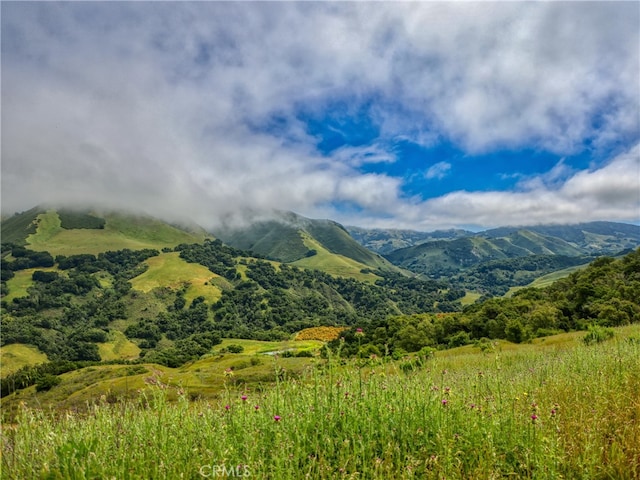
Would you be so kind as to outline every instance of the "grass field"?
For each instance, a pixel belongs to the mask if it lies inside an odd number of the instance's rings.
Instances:
[[[317,269],[336,276],[350,277],[362,281],[373,283],[380,278],[376,275],[372,273],[362,273],[362,270],[371,270],[367,266],[352,259],[341,255],[334,254],[328,251],[320,244],[307,234],[302,233],[304,243],[306,247],[317,252],[315,256],[307,257],[291,263],[302,268]]]
[[[33,285],[32,275],[34,271],[38,270],[49,271],[57,271],[57,268],[51,267],[41,267],[29,269],[21,270],[14,272],[14,277],[6,281],[9,293],[2,299],[9,303],[15,298],[25,297],[28,296],[27,289]]]
[[[48,361],[47,355],[41,352],[35,346],[20,344],[10,344],[0,348],[0,376],[4,377],[14,372],[27,365],[37,365]]]
[[[132,287],[137,290],[147,292],[159,287],[169,287],[173,289],[180,289],[185,282],[190,284],[185,296],[189,302],[199,296],[203,296],[211,304],[220,299],[222,292],[216,285],[209,282],[220,277],[213,273],[207,268],[201,265],[187,262],[180,258],[178,251],[170,253],[163,253],[158,256],[150,258],[144,262],[150,267],[147,271],[131,280]]]
[[[194,401],[188,386],[170,382],[168,369],[150,366],[104,366],[84,374],[100,378],[107,369],[124,369],[119,380],[131,389],[146,385],[147,393],[137,398],[111,404],[116,399],[107,391],[88,412],[55,414],[22,405],[16,423],[2,428],[3,479],[37,478],[199,478],[236,475],[273,480],[354,478],[373,479],[484,479],[507,478],[550,479],[637,479],[640,472],[640,325],[616,329],[614,339],[587,347],[580,340],[580,334],[564,335],[537,344],[508,346],[501,343],[485,353],[469,346],[418,364],[410,359],[392,363],[377,359],[355,361],[315,360],[294,375],[287,358],[267,358],[264,367],[280,372],[270,384],[237,382],[243,368],[226,377],[219,369],[227,364],[214,362],[218,370],[207,371],[204,363],[184,368],[205,383],[216,379],[223,388],[217,398]],[[71,376],[51,392],[75,380]],[[146,372],[135,374],[134,368],[145,368]]]
[[[121,359],[126,360],[133,360],[138,358],[140,353],[140,348],[134,343],[127,339],[125,335],[121,331],[113,330],[109,333],[110,339],[108,342],[98,344],[97,343],[101,360],[106,361]]]
[[[204,233],[189,233],[161,222],[143,217],[136,217],[117,214],[106,215],[106,224],[104,229],[77,229],[67,230],[62,228],[58,214],[53,210],[38,216],[38,225],[36,233],[28,236],[27,241],[29,247],[34,250],[50,252],[53,256],[60,255],[70,255],[86,253],[97,254],[102,252],[120,250],[126,248],[136,250],[148,248],[160,249],[164,247],[172,247],[182,243],[196,243],[204,240]]]
[[[460,300],[460,301],[463,306],[470,305],[476,302],[481,296],[482,295],[476,292],[466,292],[465,296],[461,299]]]
[[[586,265],[577,265],[553,272],[542,276],[536,279],[532,282],[524,287],[511,287],[505,296],[509,297],[510,296],[517,291],[523,288],[533,287],[538,288],[543,288],[549,286],[559,279],[564,278],[577,271],[581,269],[585,268]]]

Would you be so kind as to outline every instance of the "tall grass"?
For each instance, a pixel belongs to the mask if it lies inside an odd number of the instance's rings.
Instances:
[[[102,400],[87,414],[67,413],[57,414],[24,408],[15,425],[2,430],[2,479],[48,478],[187,479],[241,476],[265,479],[393,478],[448,479],[529,478],[640,479],[640,339],[614,339],[597,345],[498,352],[431,359],[421,362],[387,363],[379,360],[318,362],[298,378],[287,378],[276,358],[272,367],[279,372],[277,384],[264,389],[236,390],[229,385],[218,403],[188,401],[188,392],[178,390],[179,401],[169,402],[166,387],[127,403],[109,404]]]

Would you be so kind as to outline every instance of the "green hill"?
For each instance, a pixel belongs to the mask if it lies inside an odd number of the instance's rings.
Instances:
[[[209,236],[201,229],[191,229],[174,226],[160,220],[146,216],[112,212],[108,213],[47,209],[37,207],[28,211],[7,219],[1,222],[2,242],[28,246],[32,250],[47,251],[53,255],[95,254],[111,250],[157,248],[173,247],[181,243],[201,242]]]
[[[316,254],[317,250],[309,246],[311,239],[328,252],[343,257],[349,258],[369,269],[399,272],[399,270],[382,257],[364,247],[354,240],[343,226],[330,220],[316,220],[303,217],[292,212],[276,212],[272,219],[267,220],[261,219],[250,223],[246,226],[234,228],[219,228],[214,231],[215,236],[233,247],[254,252],[268,258],[288,263],[295,262],[300,264],[311,263],[303,260]],[[327,262],[315,262],[317,266]],[[339,265],[344,260],[336,259]],[[327,271],[335,270],[330,265]]]
[[[451,240],[430,241],[391,252],[384,257],[399,267],[436,279],[446,279],[457,287],[484,294],[501,295],[513,287],[526,285],[538,277],[566,268],[587,263],[598,255],[615,255],[624,249],[635,248],[640,244],[640,226],[603,222],[594,222],[587,224],[523,228],[505,227]]]
[[[347,226],[346,229],[351,236],[359,243],[370,250],[383,255],[388,254],[396,250],[421,244],[428,241],[447,240],[452,240],[468,236],[474,236],[473,232],[460,229],[441,230],[430,232],[423,232],[411,230],[397,229],[368,229],[360,227],[351,226]]]

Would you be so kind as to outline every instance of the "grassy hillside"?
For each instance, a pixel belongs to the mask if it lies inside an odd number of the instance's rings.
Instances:
[[[257,253],[268,258],[275,259],[285,262],[292,262],[304,257],[309,251],[304,243],[297,226],[279,221],[273,220],[256,222],[244,228],[234,229],[221,229],[216,231],[216,237],[236,248]]]
[[[76,402],[92,399],[80,385],[90,377],[97,381],[105,375],[120,375],[116,387],[105,392],[89,415],[68,412],[58,417],[36,408],[22,406],[14,425],[3,430],[3,473],[10,478],[32,478],[32,473],[53,478],[71,478],[81,472],[92,478],[134,478],[197,478],[219,471],[253,477],[284,480],[308,477],[316,479],[351,478],[385,479],[596,478],[636,479],[640,474],[640,430],[638,426],[640,387],[640,330],[636,326],[616,329],[614,339],[586,347],[577,335],[527,345],[494,344],[489,351],[467,347],[430,358],[410,357],[396,362],[368,361],[295,363],[307,359],[269,358],[264,364],[235,370],[225,377],[226,366],[240,361],[241,356],[226,355],[201,361],[195,370],[178,372],[155,366],[107,366],[65,376],[62,384],[33,396],[45,404],[65,388],[73,390]],[[140,387],[147,391],[143,398],[119,401],[114,391],[134,392]],[[253,368],[274,371],[269,380],[259,380],[263,374],[248,372]],[[205,390],[207,401],[194,401]],[[34,401],[28,392],[27,406]]]
[[[45,213],[39,214],[36,219],[36,231],[26,238],[27,245],[33,250],[50,252],[53,256],[60,255],[68,256],[85,253],[96,254],[101,252],[118,250],[127,248],[134,250],[149,248],[160,249],[166,247],[173,247],[181,243],[191,243],[204,241],[205,233],[192,233],[169,225],[164,222],[146,217],[139,217],[122,214],[112,214],[104,215],[106,222],[103,229],[63,229],[59,214],[54,210],[50,210]]]
[[[22,270],[15,272],[14,277],[6,281],[9,290],[8,294],[2,297],[3,300],[7,302],[12,302],[14,298],[24,297],[28,296],[28,288],[33,285],[32,275],[34,271],[38,270],[45,271],[57,271],[57,268],[53,267],[42,267],[38,268],[33,268]]]
[[[27,211],[21,213],[17,213],[11,217],[2,220],[1,224],[1,239],[3,243],[13,243],[18,245],[22,245],[26,244],[26,238],[30,235],[36,232],[36,225],[35,221],[38,215],[45,211],[40,207],[35,207]]]
[[[109,332],[109,341],[98,344],[99,353],[102,361],[123,360],[134,360],[139,358],[141,349],[133,342],[126,338],[126,336],[120,331],[114,329]]]
[[[306,218],[291,212],[281,212],[274,214],[274,220],[258,220],[245,227],[233,229],[220,229],[215,232],[216,236],[226,243],[236,248],[252,251],[265,257],[288,263],[294,263],[302,265],[307,263],[306,258],[319,249],[310,246],[309,238],[313,240],[313,245],[319,245],[325,252],[353,260],[367,268],[398,272],[399,270],[382,257],[358,244],[341,225],[329,220],[315,220]],[[323,261],[310,261],[317,268],[322,269]],[[343,259],[335,259],[339,264]]]
[[[514,287],[510,288],[506,296],[510,296],[517,291],[523,288],[533,287],[538,288],[544,288],[549,286],[558,280],[569,276],[569,275],[586,267],[586,265],[577,265],[553,272],[539,277],[527,285],[526,286]]]
[[[21,368],[26,366],[37,365],[48,361],[46,354],[42,353],[34,346],[22,344],[11,344],[0,347],[0,375],[3,377],[15,372]]]
[[[351,236],[359,243],[370,250],[383,255],[390,253],[395,250],[421,244],[429,241],[444,240],[451,240],[467,236],[472,236],[473,232],[457,229],[444,230],[429,232],[422,232],[410,230],[394,229],[369,229],[351,226],[347,226],[346,229]]]
[[[131,280],[133,288],[147,293],[155,288],[166,287],[176,290],[180,289],[183,285],[188,284],[185,297],[190,303],[195,297],[203,296],[209,304],[213,304],[220,299],[222,292],[215,284],[220,277],[202,265],[189,263],[181,259],[178,252],[170,252],[149,258],[145,263],[149,266],[148,270]]]
[[[312,256],[303,258],[292,263],[294,265],[303,268],[307,268],[319,270],[334,275],[352,278],[372,283],[380,277],[371,272],[370,267],[355,260],[338,254],[334,254],[325,249],[322,244],[308,234],[303,233],[302,236],[305,245],[309,250],[313,250],[317,253]]]
[[[501,229],[493,231],[492,235],[482,234],[457,239],[428,242],[416,246],[398,250],[387,255],[387,259],[396,265],[416,273],[439,279],[446,279],[456,287],[480,294],[502,295],[512,287],[526,285],[537,277],[578,264],[584,264],[594,258],[584,256],[584,250],[561,239],[526,230]],[[497,236],[502,232],[505,236]]]

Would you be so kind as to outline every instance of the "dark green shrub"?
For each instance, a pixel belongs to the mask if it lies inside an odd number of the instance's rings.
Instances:
[[[231,344],[227,346],[226,349],[229,353],[234,353],[238,354],[243,352],[244,351],[244,347],[240,345],[235,344]]]
[[[613,329],[594,325],[588,328],[588,332],[582,340],[585,345],[590,345],[608,340],[614,337],[615,334]]]
[[[36,391],[39,392],[43,391],[47,391],[61,383],[60,377],[50,374],[44,374],[36,383]]]

